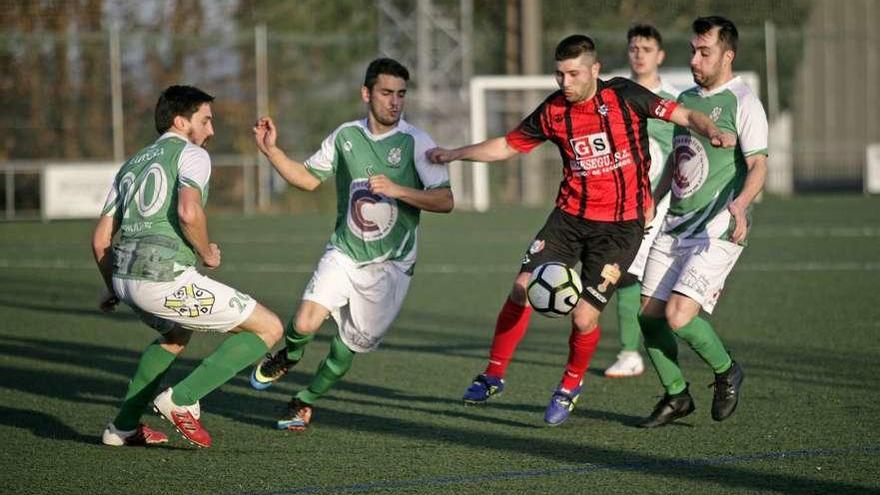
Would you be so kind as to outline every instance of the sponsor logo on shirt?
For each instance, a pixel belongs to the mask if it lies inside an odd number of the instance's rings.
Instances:
[[[700,141],[687,134],[674,137],[674,148],[675,166],[673,172],[672,191],[676,198],[688,198],[697,192],[705,182],[709,173],[708,158],[705,149]]]
[[[350,231],[357,237],[366,241],[374,241],[386,237],[391,231],[396,223],[398,215],[398,208],[395,200],[384,196],[374,194],[369,191],[368,180],[362,179],[353,181],[350,186],[350,192],[347,222]]]
[[[596,156],[608,155],[611,151],[607,135],[605,132],[598,133],[572,138],[570,141],[571,146],[577,158],[581,159]]]
[[[709,117],[713,122],[717,122],[720,117],[722,112],[722,108],[717,106],[716,107],[715,106],[711,112],[710,111]]]

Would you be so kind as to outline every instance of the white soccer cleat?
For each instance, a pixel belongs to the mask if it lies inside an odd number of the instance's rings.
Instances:
[[[102,443],[109,446],[144,446],[160,444],[168,442],[168,437],[162,432],[154,430],[143,424],[138,425],[136,429],[129,431],[118,430],[111,421],[102,433]]]
[[[617,356],[617,361],[604,372],[606,377],[617,378],[631,377],[641,375],[644,371],[644,363],[643,359],[638,351],[621,351]]]

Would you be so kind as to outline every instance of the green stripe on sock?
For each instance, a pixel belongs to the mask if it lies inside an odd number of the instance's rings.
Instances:
[[[136,428],[144,411],[149,403],[154,397],[163,377],[176,357],[176,355],[162,348],[157,340],[146,348],[142,354],[135,372],[128,386],[127,393],[113,422],[114,426],[119,430],[128,431]]]
[[[172,401],[179,405],[192,405],[212,391],[228,381],[243,369],[251,365],[268,351],[268,347],[262,339],[254,333],[243,331],[228,338],[191,373],[183,380],[173,387]]]

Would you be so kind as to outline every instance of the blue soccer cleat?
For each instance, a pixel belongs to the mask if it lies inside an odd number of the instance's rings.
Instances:
[[[544,421],[550,426],[558,426],[567,420],[571,412],[574,408],[581,393],[582,386],[580,385],[570,391],[561,387],[561,386],[555,390],[545,412]]]
[[[273,354],[268,352],[266,356],[253,370],[250,377],[250,382],[252,387],[258,390],[264,390],[270,387],[276,381],[286,375],[290,368],[294,366],[298,361],[293,361],[288,359],[288,353],[285,347]]]
[[[484,403],[491,397],[500,395],[503,392],[505,385],[504,379],[485,374],[481,374],[476,376],[472,384],[468,387],[463,396],[464,404],[479,404]]]

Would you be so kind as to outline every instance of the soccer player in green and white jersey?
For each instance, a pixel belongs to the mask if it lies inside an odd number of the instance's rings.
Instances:
[[[618,282],[617,295],[617,315],[621,348],[616,360],[604,373],[607,377],[620,378],[640,375],[644,370],[644,363],[639,351],[641,335],[638,316],[640,306],[641,288],[640,284],[648,253],[669,206],[669,196],[666,192],[660,197],[654,197],[655,211],[654,218],[646,228],[646,233],[635,258],[627,271]],[[628,58],[632,74],[631,79],[665,99],[676,101],[678,91],[660,78],[659,69],[665,58],[661,34],[653,25],[639,24],[631,27],[627,33],[628,45]],[[672,150],[673,123],[658,119],[648,119],[647,125],[651,164],[649,171],[652,192],[656,193],[662,177],[669,167],[668,160]]]
[[[741,253],[749,230],[751,204],[762,188],[767,174],[768,123],[760,100],[739,77],[734,77],[732,67],[737,48],[738,32],[732,21],[718,16],[697,18],[693,23],[691,70],[697,86],[681,94],[678,100],[684,106],[707,114],[722,131],[735,132],[738,146],[728,149],[712,148],[702,137],[676,126],[674,137],[674,167],[671,186],[672,200],[662,228],[650,251],[643,281],[643,305],[640,317],[646,348],[666,393],[649,417],[641,423],[642,428],[661,426],[693,412],[694,404],[677,360],[677,345],[674,335],[685,341],[715,372],[712,418],[721,422],[733,413],[738,403],[743,376],[742,368],[733,360],[709,321],[700,315],[701,309],[709,314],[713,311],[726,279]]]
[[[211,438],[201,425],[199,400],[258,359],[282,337],[283,327],[277,316],[247,295],[199,273],[195,267],[199,258],[206,269],[212,270],[220,267],[221,259],[219,247],[210,241],[204,209],[211,170],[210,158],[204,146],[213,134],[212,96],[192,86],[170,86],[162,93],[155,108],[155,124],[160,136],[155,142],[135,153],[121,167],[115,178],[93,236],[93,252],[107,289],[100,305],[103,311],[112,311],[120,300],[126,302],[145,323],[159,332],[161,336],[143,352],[117,416],[103,432],[102,443],[113,446],[153,444],[167,442],[167,436],[140,423],[140,418],[174,359],[183,351],[194,331],[233,333],[187,377],[154,398],[154,408],[188,440],[201,447],[210,447]]]
[[[332,315],[338,327],[327,355],[309,386],[296,394],[288,404],[287,411],[277,423],[279,429],[304,430],[310,422],[313,404],[347,372],[356,353],[366,353],[377,348],[400,310],[410,282],[416,257],[418,224],[421,210],[446,213],[452,210],[454,203],[446,165],[429,163],[424,153],[435,146],[428,134],[403,120],[402,115],[409,76],[408,70],[394,59],[381,58],[370,62],[360,94],[368,109],[367,118],[342,124],[322,142],[321,149],[303,163],[291,159],[276,145],[277,131],[271,118],[262,117],[254,128],[257,146],[286,180],[297,188],[312,191],[332,175],[336,175],[337,219],[329,244],[304,292],[302,302],[286,331],[286,346],[268,356],[253,371],[250,384],[258,389],[266,389],[301,359],[306,346],[325,319]]]

